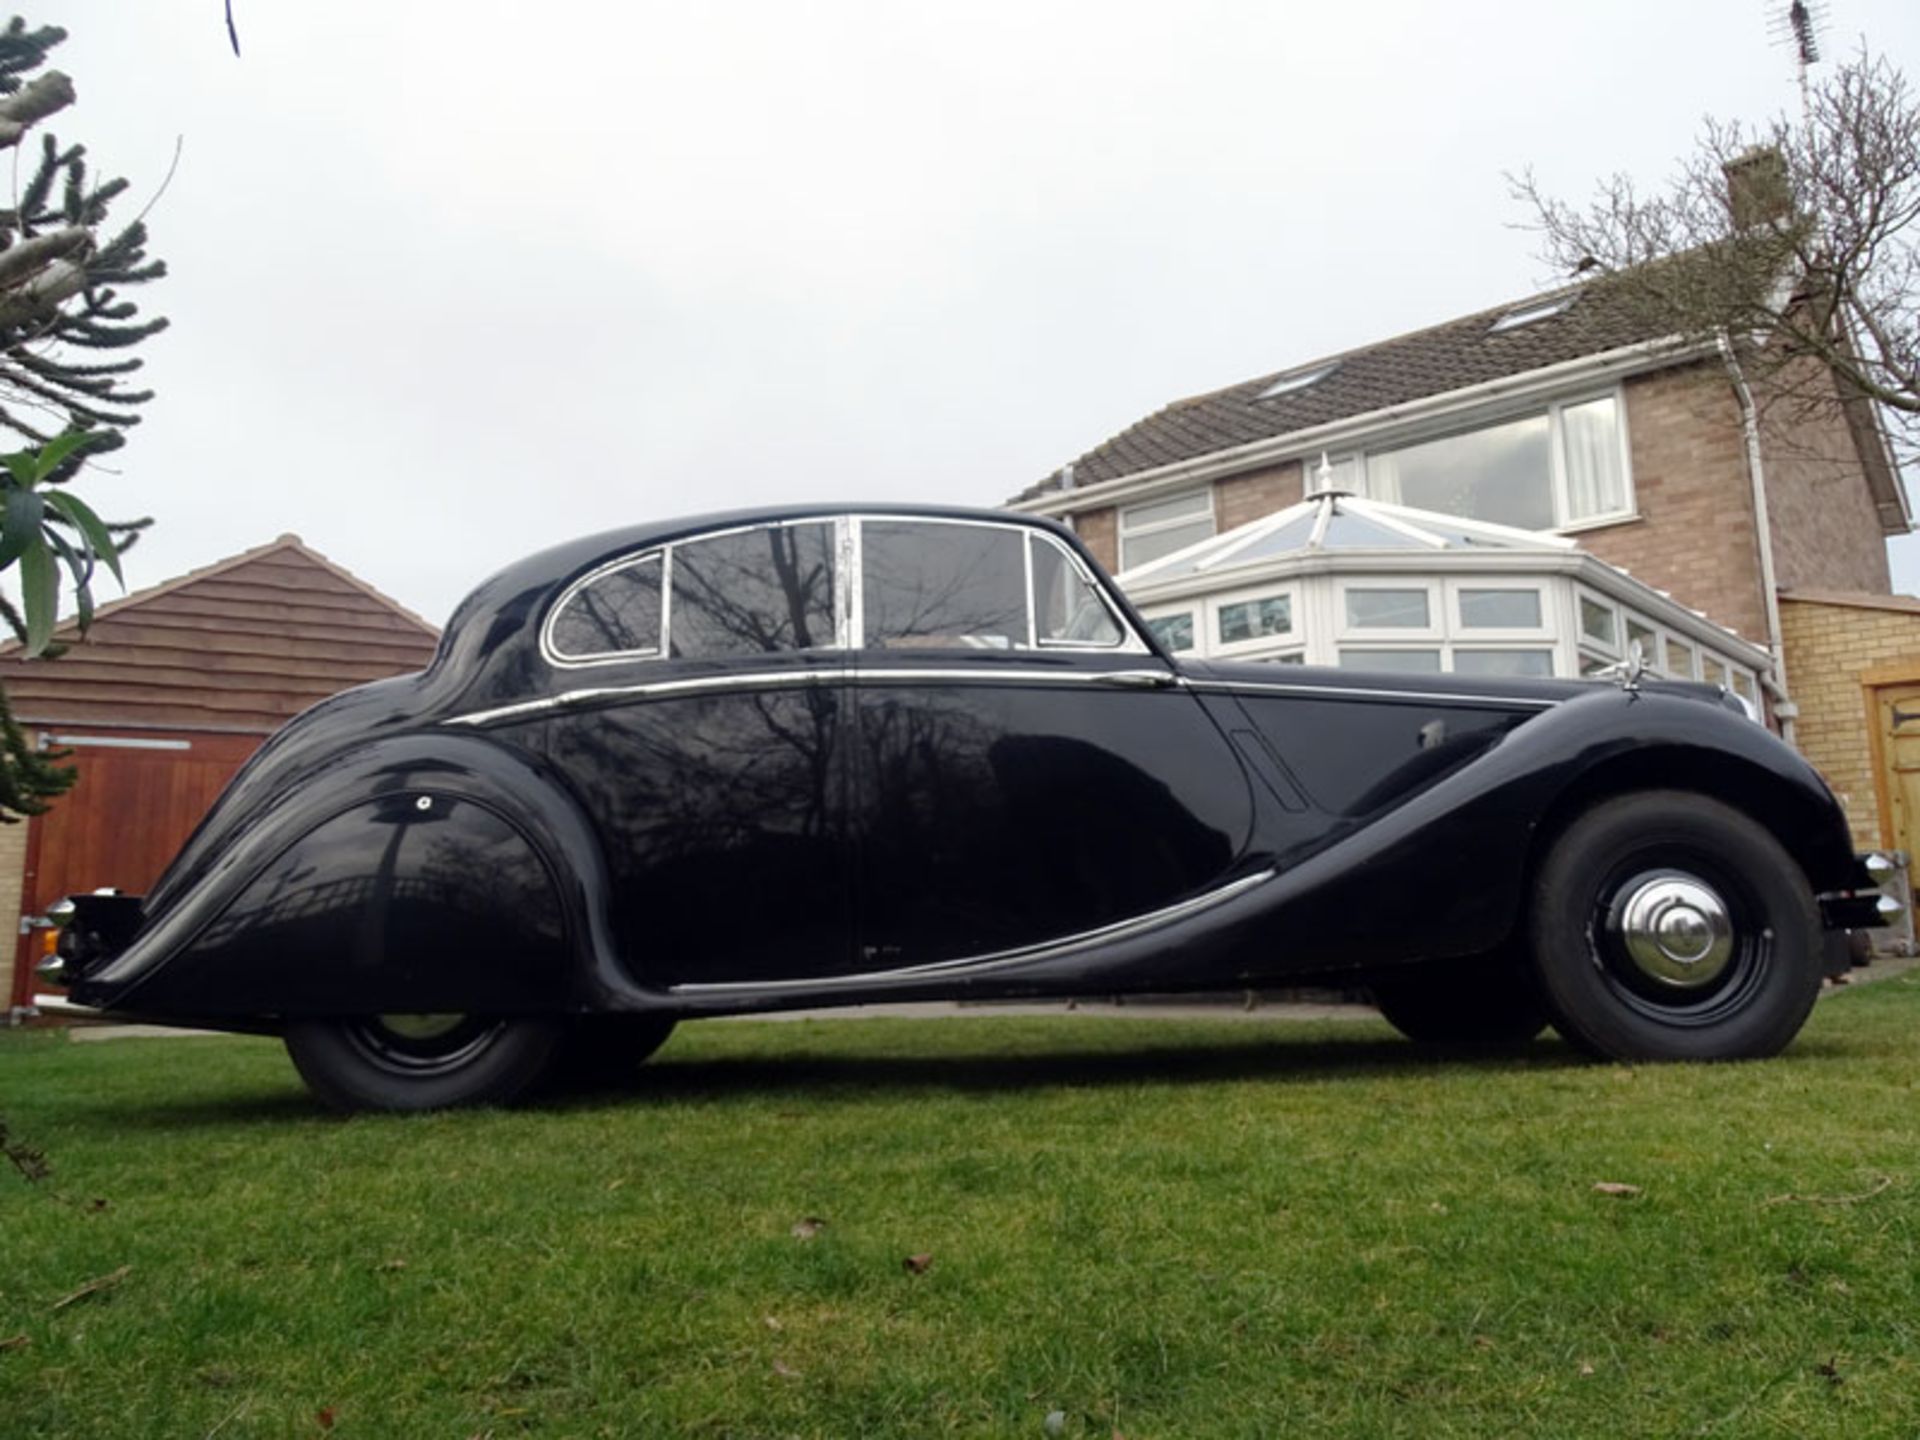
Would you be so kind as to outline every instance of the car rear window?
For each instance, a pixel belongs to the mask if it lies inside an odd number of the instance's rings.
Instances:
[[[645,655],[659,652],[661,625],[662,560],[659,554],[652,554],[602,572],[572,593],[551,622],[549,642],[555,655],[565,660],[586,660],[626,654]]]

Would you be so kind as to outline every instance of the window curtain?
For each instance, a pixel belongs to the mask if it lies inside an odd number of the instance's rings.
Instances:
[[[1569,523],[1623,511],[1626,507],[1624,470],[1615,400],[1609,397],[1565,407],[1560,414],[1569,510]]]

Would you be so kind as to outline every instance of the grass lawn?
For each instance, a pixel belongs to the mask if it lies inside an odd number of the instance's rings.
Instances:
[[[1654,1436],[1915,1436],[1920,1426],[1920,980],[1911,974],[1826,1000],[1789,1056],[1759,1065],[1627,1069],[1581,1063],[1551,1040],[1514,1059],[1426,1059],[1379,1024],[1043,1018],[711,1024],[686,1027],[632,1093],[515,1112],[334,1120],[315,1111],[271,1041],[194,1039],[78,1044],[47,1034],[0,1034],[0,1115],[54,1167],[38,1184],[0,1164],[0,1433],[9,1436],[926,1436]],[[56,1309],[85,1283],[120,1278]]]

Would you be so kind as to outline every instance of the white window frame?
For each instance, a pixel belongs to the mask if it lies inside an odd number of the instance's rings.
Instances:
[[[1547,586],[1537,579],[1507,579],[1493,575],[1450,578],[1446,581],[1447,622],[1453,639],[1472,648],[1502,648],[1501,642],[1551,640],[1555,638],[1551,600]],[[1462,608],[1463,591],[1503,591],[1532,593],[1536,598],[1540,623],[1532,627],[1476,627],[1465,624]]]
[[[1507,641],[1487,643],[1478,638],[1481,632],[1474,632],[1474,638],[1455,637],[1444,647],[1443,668],[1447,674],[1460,673],[1456,668],[1456,655],[1462,650],[1480,652],[1545,653],[1550,661],[1546,676],[1508,675],[1482,675],[1469,678],[1503,678],[1520,679],[1559,678],[1562,648],[1554,642],[1550,634],[1544,630],[1524,644]]]
[[[1304,647],[1305,640],[1302,619],[1302,600],[1295,585],[1267,586],[1247,588],[1205,598],[1205,649],[1208,654],[1248,656],[1253,653]],[[1228,607],[1278,598],[1286,598],[1289,608],[1289,629],[1282,635],[1257,635],[1249,639],[1229,642],[1221,637],[1219,623],[1220,611]]]
[[[1447,618],[1439,581],[1413,575],[1370,575],[1365,577],[1339,578],[1334,586],[1333,611],[1335,650],[1371,644],[1390,649],[1425,648],[1425,645],[1397,643],[1403,641],[1438,641],[1444,638]],[[1348,623],[1347,595],[1353,591],[1383,591],[1426,591],[1428,623],[1425,627],[1354,626]]]
[[[1550,502],[1554,518],[1553,534],[1569,534],[1618,524],[1638,518],[1624,388],[1617,386],[1568,395],[1543,405],[1482,416],[1472,423],[1418,431],[1395,437],[1392,443],[1372,445],[1354,453],[1357,492],[1376,499],[1370,464],[1372,457],[1396,450],[1466,435],[1545,414],[1548,420]],[[1565,449],[1563,411],[1609,397],[1614,403],[1622,482],[1622,508],[1576,519],[1571,518]],[[1319,456],[1301,457],[1309,478]]]
[[[1195,524],[1201,517],[1198,510],[1189,515],[1129,526],[1129,515],[1150,506],[1157,507],[1173,501],[1198,496],[1206,500],[1205,517],[1209,527],[1209,536],[1196,538],[1194,544],[1218,534],[1217,504],[1213,486],[1209,484],[1192,490],[1157,496],[1120,508],[1116,525],[1116,550],[1119,571],[1123,573],[1135,567],[1127,560],[1127,544],[1129,540],[1137,540]]]
[[[1627,408],[1623,387],[1615,386],[1609,389],[1567,397],[1554,402],[1548,407],[1550,419],[1550,446],[1556,533],[1566,534],[1613,525],[1637,518],[1637,506],[1631,460],[1630,436],[1627,425]],[[1616,439],[1620,461],[1622,484],[1622,509],[1576,519],[1571,518],[1562,411],[1607,398],[1614,401]]]
[[[1571,617],[1572,637],[1578,648],[1595,651],[1617,660],[1624,654],[1624,607],[1616,600],[1599,592],[1576,584],[1572,589],[1573,597]],[[1582,622],[1581,606],[1583,601],[1588,601],[1606,610],[1611,616],[1613,637],[1610,643],[1600,641],[1587,633]]]
[[[1193,643],[1186,648],[1177,650],[1167,645],[1168,654],[1200,658],[1205,657],[1206,619],[1203,601],[1197,600],[1190,604],[1179,605],[1172,604],[1144,609],[1139,613],[1147,628],[1147,638],[1158,640],[1151,627],[1155,621],[1186,616],[1193,622]]]

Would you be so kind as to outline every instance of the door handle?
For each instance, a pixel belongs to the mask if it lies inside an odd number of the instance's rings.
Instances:
[[[1168,688],[1176,683],[1176,677],[1169,672],[1149,670],[1103,671],[1094,677],[1097,683],[1118,687],[1141,689],[1157,689]]]

